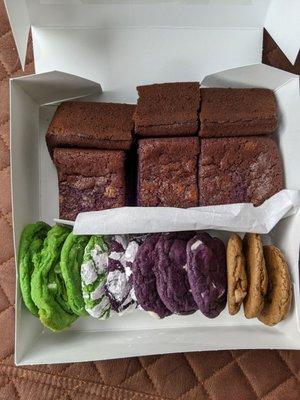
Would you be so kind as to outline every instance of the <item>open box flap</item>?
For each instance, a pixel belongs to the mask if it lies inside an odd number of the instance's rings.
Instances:
[[[101,91],[100,85],[94,82],[68,74],[55,71],[48,73],[40,74],[17,78],[11,80],[10,93],[11,108],[10,112],[11,140],[11,157],[12,201],[13,209],[15,254],[18,254],[18,247],[20,232],[24,226],[34,220],[39,220],[39,204],[38,193],[40,184],[39,175],[39,156],[37,152],[32,151],[39,143],[39,117],[40,105],[90,95]],[[20,300],[21,296],[19,288],[17,285],[16,296],[16,306],[17,304],[15,337],[16,349],[15,356],[17,360],[23,356],[26,349],[34,343],[42,328],[38,320],[23,312],[24,306]],[[21,317],[17,318],[20,312]]]
[[[28,37],[31,24],[27,7],[26,0],[4,0],[5,3],[10,23],[15,41],[18,53],[22,68],[24,69],[27,50]]]
[[[229,69],[208,75],[202,80],[201,85],[203,87],[260,87],[272,90],[274,91],[278,89],[292,81],[299,81],[299,76],[273,67],[260,63],[258,64]]]
[[[92,95],[101,91],[100,85],[94,82],[68,74],[55,71],[52,72],[16,78],[10,80],[10,92],[11,162],[12,172],[11,176],[12,182],[12,205],[13,205],[15,245],[19,242],[19,237],[16,237],[16,233],[31,220],[37,220],[39,211],[38,199],[35,200],[36,204],[30,199],[30,194],[38,191],[38,155],[31,150],[37,145],[39,138],[39,106],[49,103]],[[30,183],[26,180],[30,176]],[[21,142],[21,146],[15,145]]]
[[[246,29],[266,26],[287,56],[294,64],[299,48],[299,25],[296,18],[300,15],[300,2],[296,0],[195,0],[169,1],[131,0],[117,1],[89,0],[85,1],[79,0],[69,1],[45,0],[41,1],[33,0],[5,0],[22,64],[24,65],[28,30],[30,25],[42,27],[99,27],[103,28],[114,27],[160,26],[169,27],[200,27],[208,29],[231,28]]]
[[[101,93],[101,86],[97,83],[90,80],[66,73],[58,71],[52,71],[45,73],[25,76],[12,79],[11,84],[21,88],[39,105],[43,105],[56,102]]]

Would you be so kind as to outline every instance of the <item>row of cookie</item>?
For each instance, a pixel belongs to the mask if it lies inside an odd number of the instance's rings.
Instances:
[[[290,309],[292,296],[291,279],[287,263],[281,251],[273,245],[267,245],[263,246],[260,235],[252,233],[247,233],[243,240],[236,234],[232,234],[229,239],[227,247],[228,305],[229,314],[233,315],[237,313],[243,302],[245,318],[253,318],[257,317],[264,324],[272,326],[278,323],[286,317]]]
[[[136,307],[136,303],[131,297],[130,291],[132,286],[125,271],[125,267],[130,265],[130,261],[135,254],[138,244],[138,239],[127,246],[123,237],[118,237],[107,240],[100,236],[75,236],[68,227],[57,225],[51,227],[42,221],[26,226],[21,235],[18,258],[19,283],[24,303],[29,311],[41,320],[43,324],[51,330],[58,331],[70,326],[78,317],[89,314],[96,318],[107,319],[112,311],[120,313],[130,307]],[[130,259],[126,256],[130,254]]]
[[[19,255],[19,282],[25,305],[44,325],[53,330],[60,330],[66,328],[80,316],[88,314],[95,318],[106,319],[113,313],[120,314],[138,307],[160,318],[175,314],[185,315],[193,313],[199,309],[208,317],[215,318],[226,306],[226,254],[223,242],[205,233],[184,233],[158,234],[135,237],[119,235],[110,237],[94,236],[76,236],[66,227],[57,225],[52,227],[42,222],[26,226],[21,237]],[[200,275],[202,266],[205,271]],[[203,293],[203,284],[206,288]]]
[[[262,312],[255,289],[261,283],[256,280],[267,275],[258,270],[255,257],[259,254],[257,236],[249,234],[245,236],[247,264],[243,255],[242,243],[238,236],[234,235],[230,238],[227,249],[227,272],[225,247],[222,241],[205,233],[185,233],[155,234],[137,237],[117,235],[110,238],[99,236],[75,236],[68,228],[57,225],[53,227],[41,222],[27,226],[22,233],[19,254],[19,268],[20,286],[25,305],[44,325],[53,330],[60,330],[66,328],[80,316],[88,314],[95,318],[106,319],[113,313],[121,314],[138,307],[160,318],[175,314],[184,315],[191,314],[199,309],[206,317],[215,318],[225,308],[228,282],[228,297],[229,313],[236,313],[245,297],[245,314],[248,318],[256,316],[253,309]],[[283,300],[283,295],[279,296],[270,284],[273,293],[268,292],[269,303],[265,303],[263,311],[268,316],[274,312],[278,302]],[[288,312],[287,307],[281,310],[281,316],[273,324],[282,319]],[[280,276],[288,275],[287,266]],[[249,289],[247,294],[247,275],[249,282]],[[274,282],[277,289],[282,284]],[[248,264],[248,272],[244,271]]]

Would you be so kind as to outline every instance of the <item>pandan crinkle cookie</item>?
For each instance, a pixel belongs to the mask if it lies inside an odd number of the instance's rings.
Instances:
[[[29,311],[38,318],[38,309],[32,299],[31,292],[31,278],[34,267],[33,260],[33,256],[40,251],[43,245],[44,240],[47,234],[51,227],[47,224],[41,221],[35,222],[37,223],[27,225],[24,229],[21,236],[19,249],[18,256],[18,263],[19,279],[20,287],[24,303]]]
[[[61,253],[60,264],[62,274],[65,284],[68,298],[68,302],[74,314],[79,316],[86,315],[84,300],[82,295],[81,280],[81,267],[84,255],[85,248],[89,240],[89,236],[81,236],[75,235],[71,232],[68,236],[63,245]]]
[[[60,266],[60,260],[61,250],[64,243],[70,232],[69,229],[63,226],[55,225],[49,231],[40,252],[34,255],[33,259],[34,265],[34,269],[31,280],[31,292],[32,298],[38,309],[39,318],[45,326],[54,331],[59,331],[68,327],[79,317],[73,313],[68,303],[67,293]]]
[[[105,319],[109,317],[111,310],[110,302],[105,292],[105,284],[107,280],[108,252],[108,247],[103,237],[94,235],[90,239],[85,249],[84,253],[83,262],[81,266],[81,281],[83,297],[85,305],[85,309],[92,317],[100,319]]]

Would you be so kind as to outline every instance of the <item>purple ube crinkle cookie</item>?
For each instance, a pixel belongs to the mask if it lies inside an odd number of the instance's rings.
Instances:
[[[211,237],[208,233],[199,233],[190,240],[187,245],[187,271],[189,283],[192,291],[193,296],[200,310],[207,318],[216,318],[225,307],[226,303],[227,281],[226,258],[226,253],[225,246],[220,239]]]
[[[160,236],[160,234],[154,234],[147,236],[143,243],[138,250],[132,266],[133,288],[138,303],[144,310],[154,314],[161,318],[163,318],[170,315],[171,313],[166,307],[160,298],[157,291],[156,280],[154,272],[154,266],[156,258],[155,255],[155,247]]]
[[[113,236],[109,245],[108,256],[108,272],[105,287],[105,291],[111,305],[112,310],[118,313],[121,313],[136,306],[136,304],[131,294],[132,286],[131,271],[130,266],[138,248],[138,244],[135,240],[128,241],[126,236],[120,235]]]
[[[108,271],[113,271],[117,270],[124,271],[125,263],[125,252],[128,244],[127,239],[127,237],[123,235],[116,235],[112,237],[112,238],[109,245],[108,264]]]
[[[198,308],[191,293],[186,270],[187,268],[186,264],[187,262],[186,246],[188,241],[193,236],[189,233],[171,233],[171,234],[162,234],[156,245],[156,251],[157,261],[155,264],[154,270],[156,277],[157,288],[159,295],[163,302],[169,310],[176,314],[186,315],[195,312]]]

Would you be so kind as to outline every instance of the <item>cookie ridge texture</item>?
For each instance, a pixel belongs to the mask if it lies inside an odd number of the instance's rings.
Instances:
[[[267,292],[268,282],[268,277],[265,262],[262,241],[260,235],[255,233],[247,233],[243,239],[243,243],[246,260],[246,268],[248,287],[248,291],[244,301],[244,313],[247,318],[255,318],[260,314],[264,306],[264,300]]]
[[[267,294],[265,298],[264,306],[258,318],[262,322],[267,325],[273,326],[283,320],[287,316],[291,306],[292,295],[291,280],[288,265],[281,251],[273,245],[263,246],[266,267],[268,272],[269,282]]]
[[[227,256],[227,280],[228,284],[227,295],[228,309],[230,315],[235,315],[239,311],[245,297],[247,293],[247,283],[246,266],[246,262],[244,253],[243,248],[243,244],[242,240],[238,234],[232,233],[228,241],[226,254]]]

